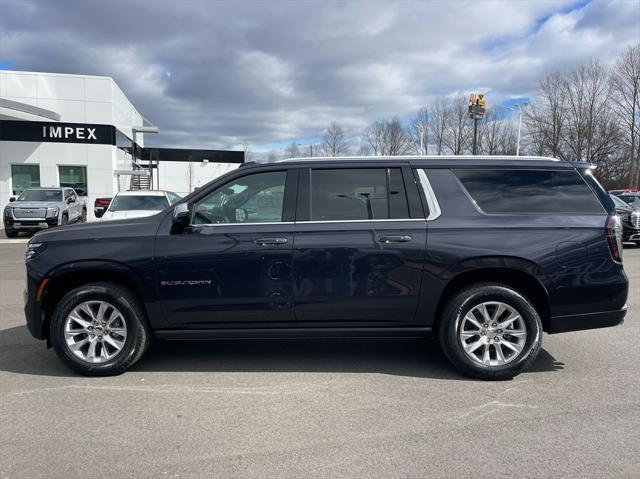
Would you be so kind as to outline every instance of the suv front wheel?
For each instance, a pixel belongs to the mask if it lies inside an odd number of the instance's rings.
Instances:
[[[499,284],[484,283],[465,288],[450,299],[443,312],[439,326],[439,340],[444,353],[453,365],[464,374],[477,378],[495,380],[512,378],[529,367],[535,360],[542,346],[542,327],[540,318],[535,308],[528,299],[512,288]]]
[[[128,289],[116,283],[100,282],[85,285],[72,290],[63,297],[55,308],[50,327],[50,337],[54,350],[64,363],[78,373],[91,376],[104,376],[120,374],[137,362],[147,349],[150,338],[150,331],[144,317],[143,309],[135,295]]]

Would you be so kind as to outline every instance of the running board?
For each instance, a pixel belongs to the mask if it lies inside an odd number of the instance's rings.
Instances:
[[[430,336],[432,332],[432,327],[364,328],[349,327],[339,328],[302,328],[222,329],[186,329],[157,330],[153,332],[159,339],[168,340],[209,340],[232,339],[266,339],[329,338],[410,338]]]

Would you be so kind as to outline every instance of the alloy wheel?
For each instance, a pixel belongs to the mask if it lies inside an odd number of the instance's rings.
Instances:
[[[121,352],[125,344],[127,335],[127,329],[125,321],[120,311],[112,303],[97,300],[83,302],[75,307],[67,317],[64,323],[64,336],[67,347],[76,357],[88,363],[101,363],[111,360]]]
[[[527,330],[525,322],[519,312],[514,308],[506,303],[495,301],[489,301],[477,305],[467,312],[461,322],[458,332],[459,340],[466,355],[475,363],[488,367],[505,365],[515,360],[523,350],[527,337]]]

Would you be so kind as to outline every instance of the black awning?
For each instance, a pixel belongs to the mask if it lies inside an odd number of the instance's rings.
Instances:
[[[145,148],[142,149],[141,159],[144,161],[171,161],[194,162],[201,162],[204,160],[214,163],[244,163],[244,151],[216,150],[183,149],[177,148]]]

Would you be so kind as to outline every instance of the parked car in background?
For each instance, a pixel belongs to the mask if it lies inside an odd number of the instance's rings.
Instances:
[[[622,221],[623,231],[623,242],[636,242],[640,247],[640,208],[635,208],[618,197],[611,193],[611,197],[614,203],[616,212],[620,217]]]
[[[640,191],[635,189],[617,189],[615,190],[610,190],[609,193],[617,196],[622,194],[629,193],[639,193]]]
[[[10,202],[4,209],[3,218],[5,233],[8,238],[16,238],[20,231],[28,231],[32,232],[74,222],[86,222],[87,211],[84,199],[80,198],[72,188],[62,187],[52,187],[50,188],[26,188],[17,198],[11,197]]]
[[[109,205],[112,199],[111,197],[105,197],[101,198],[96,198],[94,202],[94,217],[98,218],[102,217],[106,209]]]
[[[531,367],[541,349],[543,332],[556,333],[620,325],[627,311],[628,282],[622,264],[622,227],[611,199],[591,174],[589,166],[536,157],[400,157],[303,159],[242,167],[218,178],[155,216],[41,232],[31,239],[26,252],[27,285],[25,310],[29,332],[36,338],[48,340],[65,365],[85,375],[121,374],[143,355],[152,337],[171,340],[306,337],[422,337],[435,335],[450,362],[466,375],[487,379],[507,379]],[[115,200],[138,201],[130,193]]]
[[[182,198],[173,192],[148,190],[140,190],[117,193],[102,214],[97,213],[96,217],[106,220],[110,220],[151,216],[164,210]],[[96,213],[94,208],[94,214]]]
[[[637,193],[630,192],[626,193],[622,193],[616,196],[630,206],[634,208],[640,208],[640,193]]]

